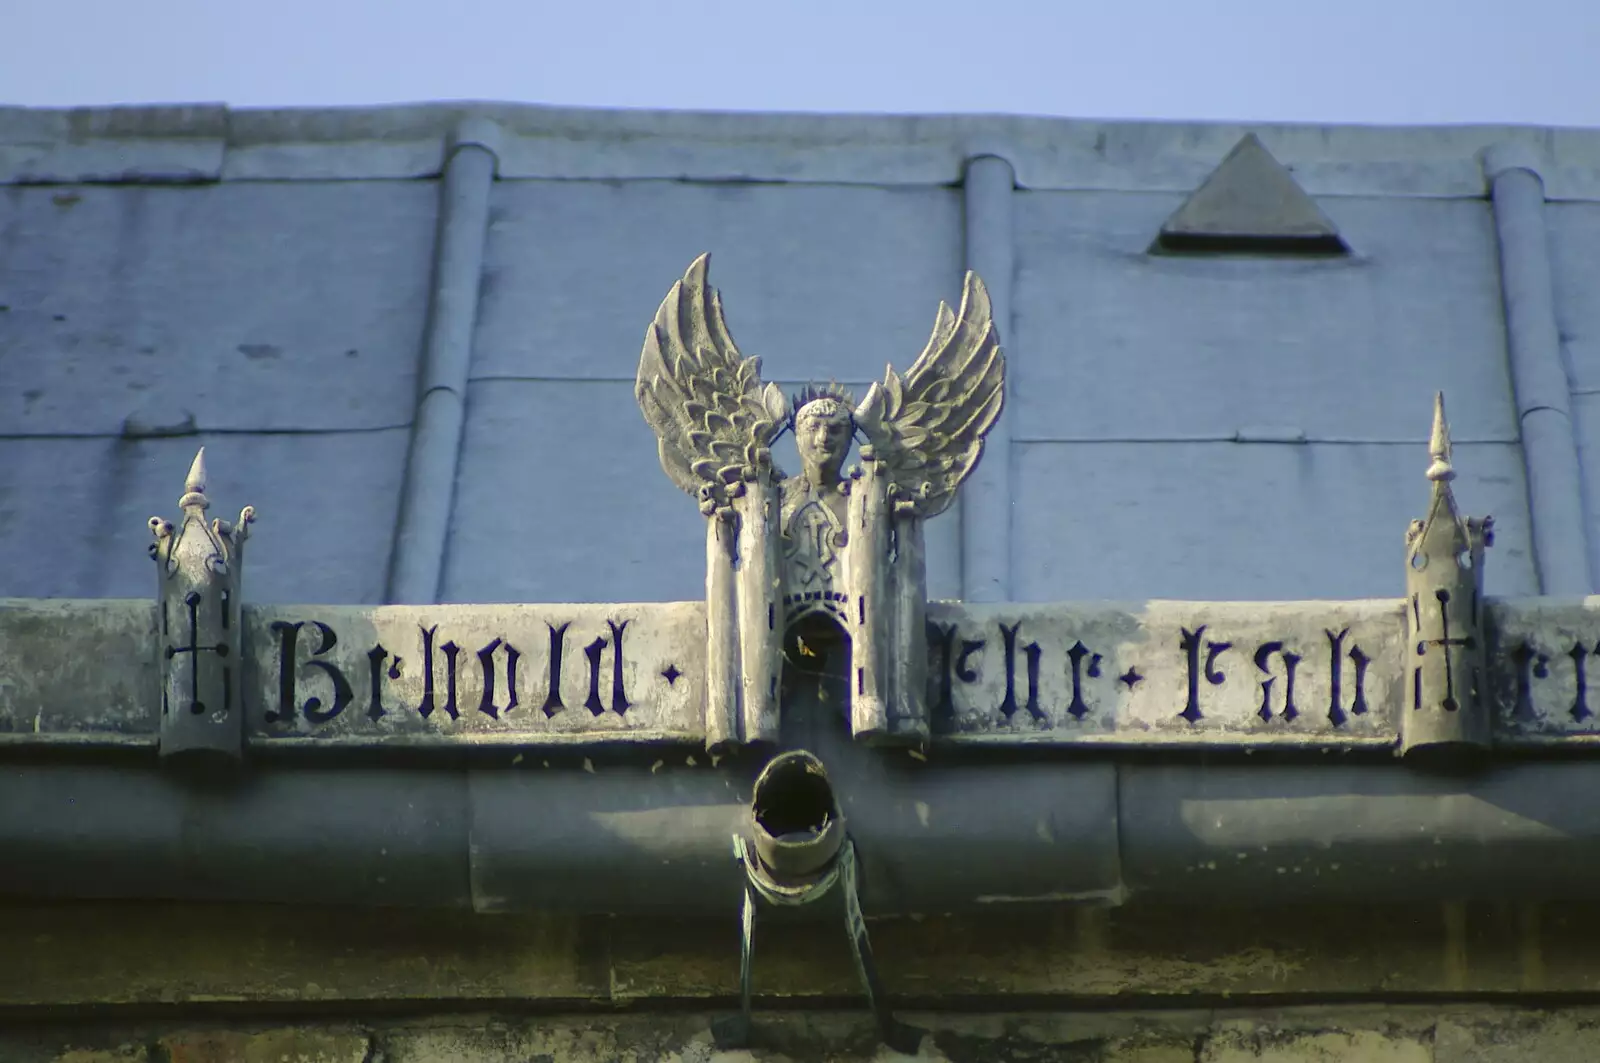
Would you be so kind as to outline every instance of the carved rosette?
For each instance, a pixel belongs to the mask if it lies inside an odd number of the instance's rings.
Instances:
[[[251,507],[244,508],[236,525],[219,519],[207,522],[206,472],[203,447],[192,463],[179,504],[182,515],[175,523],[155,516],[148,522],[155,539],[149,550],[158,567],[158,671],[161,677],[160,751],[163,758],[208,755],[237,761],[242,759],[245,729],[241,698],[243,657],[240,619],[242,547],[255,514]]]
[[[1485,682],[1485,630],[1483,622],[1483,566],[1486,548],[1493,542],[1493,519],[1462,517],[1450,486],[1455,477],[1442,394],[1436,400],[1427,477],[1433,486],[1427,519],[1412,522],[1407,534],[1406,683],[1401,720],[1401,752],[1448,748],[1486,748],[1490,743],[1489,697]]]

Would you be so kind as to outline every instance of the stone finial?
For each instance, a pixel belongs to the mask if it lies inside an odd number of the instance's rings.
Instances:
[[[1426,477],[1432,486],[1427,518],[1411,522],[1407,535],[1407,687],[1401,724],[1401,752],[1422,748],[1487,746],[1490,739],[1487,697],[1484,688],[1483,565],[1485,548],[1492,544],[1492,518],[1465,518],[1461,515],[1451,485],[1456,476],[1442,392],[1435,399]]]
[[[179,507],[186,510],[193,508],[204,510],[209,508],[209,501],[204,494],[207,477],[204,459],[204,448],[200,447],[196,454],[185,481],[185,494],[180,498]]]
[[[1451,445],[1448,424],[1446,420],[1443,393],[1438,391],[1435,398],[1434,417],[1429,447],[1429,451],[1432,462],[1426,474],[1428,480],[1435,482],[1454,480],[1456,474],[1451,463]]]
[[[163,757],[206,752],[238,761],[242,756],[244,729],[240,696],[242,657],[240,612],[242,548],[255,517],[253,509],[245,506],[236,525],[219,519],[208,522],[207,473],[202,447],[189,468],[179,506],[183,514],[176,523],[154,516],[148,522],[155,539],[149,551],[158,564],[159,634],[158,668],[162,678],[160,746]]]

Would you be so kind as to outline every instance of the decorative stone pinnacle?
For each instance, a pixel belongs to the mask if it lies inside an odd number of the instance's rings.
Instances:
[[[256,517],[253,507],[247,506],[242,509],[236,524],[218,518],[207,523],[205,514],[211,504],[205,493],[208,476],[204,458],[204,448],[200,448],[192,462],[185,479],[184,493],[179,500],[179,506],[185,515],[176,523],[158,516],[151,517],[147,523],[156,541],[150,547],[151,556],[160,559],[169,568],[177,563],[171,549],[176,549],[176,541],[181,535],[178,524],[186,528],[192,523],[200,529],[198,535],[210,544],[208,563],[218,572],[224,571],[229,561],[249,535],[249,530]]]
[[[209,508],[209,501],[205,494],[207,475],[204,459],[204,447],[200,447],[193,461],[185,481],[185,492],[179,502],[179,507],[186,510],[196,508],[203,511]]]
[[[1456,475],[1451,462],[1451,444],[1448,425],[1445,415],[1443,392],[1436,393],[1433,423],[1429,449],[1432,462],[1426,474],[1429,480],[1436,483],[1452,481]]]

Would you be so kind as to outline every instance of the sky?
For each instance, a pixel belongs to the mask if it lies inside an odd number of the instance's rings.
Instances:
[[[897,113],[1000,112],[1074,117],[1380,123],[1522,123],[1600,127],[1600,0],[867,0],[61,0],[0,0],[0,104],[56,107],[121,103],[221,102],[240,107],[354,105],[468,99],[599,107]]]

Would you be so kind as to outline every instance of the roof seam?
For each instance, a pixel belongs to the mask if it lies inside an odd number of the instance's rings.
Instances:
[[[410,422],[395,424],[332,428],[304,427],[274,428],[251,428],[227,426],[201,427],[194,430],[174,432],[62,432],[0,432],[0,442],[39,440],[111,440],[134,441],[191,438],[207,436],[270,436],[361,435],[410,429]]]
[[[1035,436],[1015,435],[1013,442],[1029,444],[1205,444],[1222,443],[1253,447],[1270,446],[1303,447],[1311,444],[1343,446],[1399,446],[1425,448],[1428,441],[1424,438],[1377,437],[1373,438],[1306,436],[1300,439],[1241,439],[1236,435],[1205,435],[1157,437],[1153,436],[1101,437],[1079,436]],[[1453,439],[1453,445],[1508,445],[1520,442],[1517,437],[1460,437]]]

